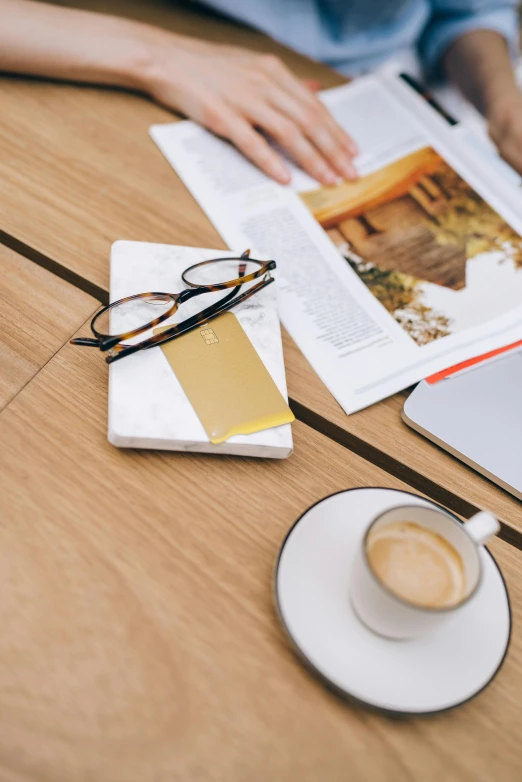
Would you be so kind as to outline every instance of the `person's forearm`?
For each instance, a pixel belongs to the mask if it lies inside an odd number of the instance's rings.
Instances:
[[[265,134],[271,137],[310,175],[324,184],[331,185],[340,177],[354,178],[356,173],[352,160],[357,151],[356,145],[323,104],[278,58],[223,44],[214,44],[130,20],[24,0],[0,0],[0,71],[132,88],[144,93],[168,108],[181,112],[233,143],[252,161],[271,177],[284,184],[290,181],[290,171],[275,149],[268,144]]]
[[[518,91],[506,41],[500,34],[490,30],[475,30],[460,37],[449,48],[444,57],[444,68],[450,80],[458,86],[469,100],[487,117],[491,115],[499,100],[505,100]]]
[[[25,0],[0,0],[0,71],[34,75],[45,77],[107,84],[125,87],[139,87],[139,73],[147,67],[148,50],[143,41],[146,27],[130,20]]]

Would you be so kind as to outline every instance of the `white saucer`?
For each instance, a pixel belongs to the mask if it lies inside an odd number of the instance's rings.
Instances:
[[[370,521],[390,506],[412,504],[435,505],[416,495],[389,489],[365,488],[345,491],[325,498],[305,512],[290,530],[281,548],[275,574],[275,596],[280,617],[288,634],[307,664],[337,692],[377,709],[405,715],[431,714],[452,708],[472,698],[490,683],[500,668],[508,650],[511,628],[511,614],[508,594],[502,575],[492,555],[486,549],[482,554],[484,572],[482,584],[473,600],[458,611],[446,623],[422,638],[410,641],[394,641],[379,637],[362,625],[353,612],[349,598],[350,577],[354,554]]]

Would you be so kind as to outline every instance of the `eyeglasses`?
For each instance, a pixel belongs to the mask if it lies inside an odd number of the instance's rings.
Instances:
[[[111,363],[133,353],[165,343],[194,329],[244,301],[274,281],[270,273],[276,266],[275,260],[261,261],[251,258],[249,249],[239,257],[226,257],[204,261],[187,268],[181,276],[187,288],[178,293],[147,292],[130,296],[111,303],[96,313],[91,322],[91,328],[94,338],[76,338],[71,340],[72,344],[99,348],[102,352],[108,351],[106,362]],[[170,325],[160,333],[130,344],[125,342],[157,326],[175,314],[180,305],[198,296],[228,289],[233,289],[223,297],[197,313],[176,324]],[[246,290],[245,285],[253,282]]]

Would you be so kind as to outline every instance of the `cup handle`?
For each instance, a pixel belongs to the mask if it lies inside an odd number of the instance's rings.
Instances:
[[[471,538],[478,546],[486,544],[490,538],[496,535],[500,530],[500,525],[497,519],[489,512],[481,511],[470,518],[464,525],[464,529]]]

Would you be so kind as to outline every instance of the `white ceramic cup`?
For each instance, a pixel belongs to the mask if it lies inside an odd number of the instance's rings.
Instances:
[[[435,506],[408,505],[390,508],[371,521],[356,555],[353,571],[350,595],[352,605],[358,617],[369,629],[382,636],[394,639],[409,639],[425,634],[455,614],[475,596],[482,579],[482,568],[480,549],[490,538],[498,533],[500,526],[494,516],[486,512],[479,512],[464,524]],[[466,590],[460,602],[450,607],[434,608],[420,607],[398,596],[386,587],[373,570],[367,557],[367,543],[370,532],[380,527],[400,521],[409,521],[431,530],[446,539],[460,555],[465,570]]]

